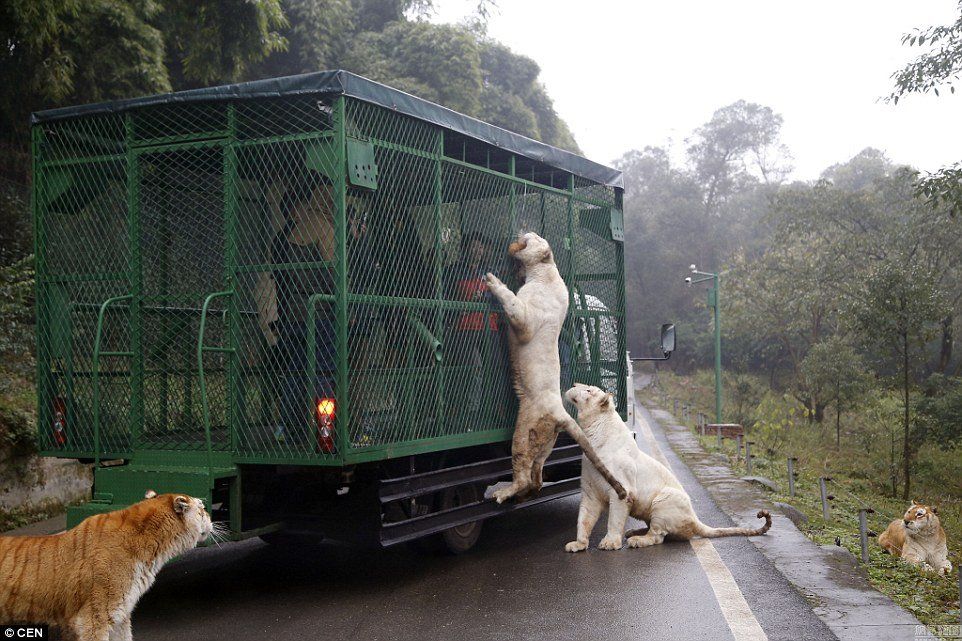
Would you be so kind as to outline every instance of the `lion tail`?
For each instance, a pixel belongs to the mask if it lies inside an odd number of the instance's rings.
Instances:
[[[705,538],[714,538],[732,536],[754,536],[763,535],[772,527],[772,519],[770,513],[766,510],[760,510],[757,514],[757,518],[764,518],[765,522],[762,526],[757,528],[743,527],[728,527],[718,528],[707,526],[699,521],[699,526],[696,530],[695,534]]]

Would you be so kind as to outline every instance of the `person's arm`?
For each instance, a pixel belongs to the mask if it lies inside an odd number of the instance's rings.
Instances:
[[[277,345],[278,337],[273,327],[278,318],[276,286],[271,272],[261,272],[255,285],[253,293],[257,304],[258,324],[269,346]]]

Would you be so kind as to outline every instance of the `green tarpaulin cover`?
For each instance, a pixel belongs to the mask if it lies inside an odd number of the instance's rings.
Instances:
[[[319,72],[191,90],[117,101],[54,109],[34,113],[31,118],[33,124],[97,114],[119,112],[156,105],[260,98],[273,98],[302,94],[341,94],[385,107],[434,124],[604,185],[623,187],[622,173],[618,171],[574,154],[508,131],[403,92],[343,70]]]

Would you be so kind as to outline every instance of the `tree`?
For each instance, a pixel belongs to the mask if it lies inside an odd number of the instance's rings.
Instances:
[[[154,22],[165,35],[166,64],[173,88],[177,90],[248,79],[248,73],[256,63],[288,46],[278,30],[287,25],[280,0],[162,0],[162,8]]]
[[[751,175],[754,170],[767,183],[780,183],[791,169],[784,160],[788,153],[777,142],[783,118],[768,107],[740,100],[716,111],[709,122],[696,130],[689,142],[688,155],[694,171],[705,186],[704,203],[706,213],[715,215],[718,202],[725,199],[736,188],[738,176]]]
[[[903,499],[910,499],[911,466],[913,451],[910,434],[911,418],[910,392],[915,378],[911,364],[934,333],[936,323],[943,317],[945,309],[933,275],[920,265],[891,261],[876,264],[866,275],[856,296],[852,298],[850,319],[854,328],[861,332],[862,336],[883,348],[898,370],[904,406],[903,421]]]
[[[756,353],[765,353],[765,360],[770,368],[783,367],[791,378],[786,386],[795,389],[798,399],[808,410],[809,418],[820,423],[830,399],[821,386],[799,384],[802,365],[812,347],[834,335],[839,326],[839,310],[843,303],[843,284],[849,273],[849,268],[838,248],[843,236],[813,224],[800,224],[799,221],[817,217],[819,212],[839,207],[840,195],[831,185],[823,182],[812,185],[794,185],[781,189],[771,203],[769,247],[761,256],[737,255],[731,263],[732,274],[727,278],[726,313],[733,329],[753,342]],[[775,383],[775,372],[770,370],[770,377]]]
[[[843,408],[850,408],[868,389],[872,380],[868,366],[854,348],[839,336],[835,335],[813,345],[800,364],[800,383],[810,397],[820,398],[835,405],[835,416],[836,446],[840,445],[840,424]]]
[[[540,69],[537,63],[529,58],[516,54],[503,44],[488,38],[481,38],[480,43],[480,59],[482,82],[481,104],[484,119],[491,123],[565,149],[579,153],[578,145],[565,122],[559,118],[544,87],[538,80]]]
[[[357,3],[351,0],[284,0],[282,8],[288,24],[279,32],[288,45],[282,50],[276,50],[256,67],[256,75],[260,77],[277,77],[287,75],[312,72],[336,67],[339,60],[343,59],[358,28]]]
[[[389,23],[383,31],[362,33],[355,38],[344,62],[345,68],[429,100],[442,104],[459,112],[476,115],[480,109],[481,78],[479,45],[475,36],[463,29],[450,25],[437,25],[426,22],[398,22]]]
[[[112,0],[89,0],[71,27],[70,36],[63,44],[63,52],[75,61],[84,60],[84,64],[74,64],[70,99],[77,103],[98,102],[124,96],[131,96],[147,91],[154,92],[170,90],[168,74],[163,62],[165,45],[162,33],[148,22],[157,15],[157,6],[151,1],[119,2]]]
[[[704,294],[680,287],[669,287],[667,283],[680,283],[692,262],[706,269],[721,269],[737,254],[751,261],[762,253],[769,228],[763,218],[769,206],[769,197],[777,181],[775,168],[785,166],[773,160],[778,155],[781,118],[767,107],[740,101],[717,110],[710,121],[695,131],[688,141],[684,164],[673,163],[671,149],[652,147],[630,151],[614,163],[625,175],[626,287],[629,301],[645,302],[633,308],[629,318],[629,339],[632,350],[645,352],[657,344],[656,327],[665,320],[673,320],[687,340],[681,342],[674,361],[690,367],[710,351],[710,328],[704,306]],[[731,279],[726,278],[722,290],[727,291]],[[773,183],[765,184],[763,174]],[[721,299],[727,305],[727,293]]]
[[[649,147],[643,150],[630,152],[614,163],[625,175],[625,213],[626,235],[625,247],[627,300],[632,307],[628,319],[630,349],[636,353],[647,354],[657,345],[657,326],[669,319],[677,324],[679,333],[688,338],[680,343],[674,361],[690,365],[698,354],[693,341],[698,335],[707,331],[706,321],[709,316],[697,304],[690,289],[670,285],[681,281],[693,261],[704,265],[713,236],[704,231],[701,187],[684,168],[672,166],[668,150]]]
[[[118,0],[93,0],[86,2],[67,0],[23,0],[0,3],[0,31],[6,44],[0,55],[0,73],[3,89],[0,93],[0,131],[5,142],[20,150],[26,145],[29,112],[70,102],[82,102],[128,96],[136,93],[162,91],[170,88],[163,62],[163,43],[160,32],[147,22],[157,14],[157,6],[149,0],[126,2]]]
[[[951,24],[917,28],[901,37],[903,44],[925,50],[920,55],[891,75],[896,86],[888,99],[897,103],[902,96],[911,93],[933,93],[938,97],[941,87],[948,87],[951,94],[955,92],[955,83],[962,72],[962,15]],[[962,11],[962,2],[958,4]]]
[[[7,44],[0,56],[0,76],[4,90],[0,92],[0,130],[4,141],[20,150],[26,146],[29,112],[62,105],[124,98],[145,94],[242,79],[253,64],[285,46],[277,28],[285,24],[279,0],[87,0],[11,0],[0,4],[0,30]]]
[[[887,99],[896,104],[906,95],[916,93],[933,93],[937,96],[947,87],[950,93],[955,93],[955,85],[962,71],[962,15],[951,24],[917,28],[902,37],[903,44],[921,49],[922,53],[892,75],[895,87]],[[916,192],[934,206],[946,206],[954,216],[962,210],[962,163],[955,163],[919,179]],[[960,14],[962,13],[962,2],[959,2]]]
[[[915,406],[917,442],[931,440],[944,447],[959,443],[962,439],[962,380],[935,374],[925,381],[921,396]]]
[[[462,26],[435,24],[423,21],[392,21],[380,31],[366,31],[353,37],[343,58],[336,63],[349,70],[510,130],[561,148],[578,151],[577,145],[567,126],[558,116],[544,88],[538,80],[540,69],[533,60],[514,53],[507,47]]]

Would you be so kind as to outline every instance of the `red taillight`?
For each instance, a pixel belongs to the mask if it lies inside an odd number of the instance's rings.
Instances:
[[[332,453],[336,451],[335,440],[335,414],[336,406],[334,398],[317,398],[315,404],[316,416],[318,431],[318,444],[320,452],[325,453]]]
[[[52,403],[52,418],[51,425],[53,441],[58,446],[62,446],[66,444],[67,438],[67,421],[66,402],[64,398],[60,397],[54,397]]]

